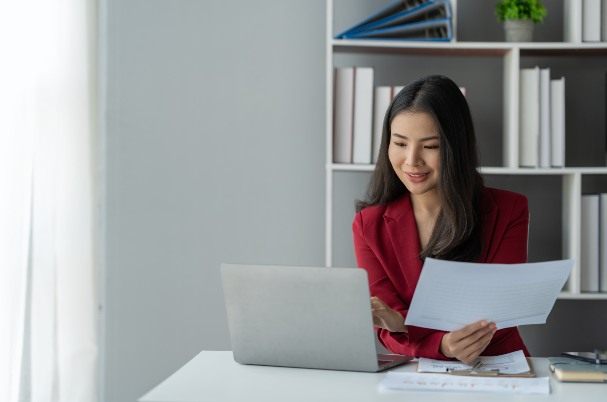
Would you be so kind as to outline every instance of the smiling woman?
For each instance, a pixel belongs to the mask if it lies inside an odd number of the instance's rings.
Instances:
[[[516,327],[497,331],[494,323],[480,321],[449,333],[405,326],[404,322],[425,258],[430,257],[447,260],[495,263],[519,263],[527,261],[528,211],[526,198],[519,194],[485,187],[478,171],[478,154],[473,123],[467,101],[456,84],[445,76],[428,76],[409,84],[394,98],[385,115],[378,161],[369,186],[367,200],[357,201],[357,214],[353,222],[354,244],[358,265],[368,271],[374,319],[380,341],[389,350],[395,353],[440,359],[455,358],[468,363],[480,355],[496,355],[518,350],[528,353]]]
[[[419,195],[430,193],[426,196],[436,195],[439,170],[440,169],[439,136],[438,130],[430,114],[423,112],[405,112],[395,116],[391,124],[392,138],[388,151],[389,159],[393,169],[410,193]]]
[[[95,58],[96,2],[92,0],[33,0],[21,2],[4,2],[0,8],[0,47],[3,51],[3,67],[0,81],[0,239],[0,400],[9,402],[26,401],[46,401],[89,402],[97,400],[98,310],[98,293],[94,260],[95,256],[94,202],[95,188],[93,175],[96,125]]]

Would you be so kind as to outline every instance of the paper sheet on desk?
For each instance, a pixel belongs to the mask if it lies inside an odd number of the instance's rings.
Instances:
[[[497,356],[480,356],[479,359],[483,364],[477,371],[484,371],[499,370],[499,374],[514,374],[527,373],[531,370],[523,352],[521,350]],[[452,361],[431,359],[420,357],[417,372],[440,373],[445,373],[451,370],[467,370],[472,369],[473,365],[467,365],[459,361]]]
[[[447,331],[456,330],[479,320],[495,321],[498,329],[529,324],[543,324],[551,310],[572,269],[574,263],[573,259],[537,263],[517,264],[488,264],[456,262],[426,258],[406,319],[405,324],[415,326]]]
[[[399,390],[446,391],[487,392],[521,394],[550,394],[549,377],[544,377],[537,378],[487,377],[458,376],[447,374],[428,374],[416,373],[388,372],[382,381],[379,385],[380,389]]]

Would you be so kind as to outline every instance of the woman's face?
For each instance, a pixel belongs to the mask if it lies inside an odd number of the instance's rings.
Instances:
[[[395,116],[391,124],[391,136],[388,151],[389,159],[393,168],[397,175],[412,195],[418,195],[434,193],[438,193],[437,188],[440,165],[439,131],[431,115],[424,112],[412,112],[406,111]]]

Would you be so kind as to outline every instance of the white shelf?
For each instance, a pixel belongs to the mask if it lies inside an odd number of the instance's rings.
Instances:
[[[518,168],[496,167],[482,167],[478,170],[483,174],[496,175],[568,175],[574,174],[589,175],[607,175],[607,167],[576,167],[554,168]],[[350,171],[354,172],[369,171],[374,171],[375,165],[371,164],[345,164],[331,163],[327,165],[327,169],[333,171]]]
[[[423,42],[388,40],[356,40],[332,39],[329,43],[335,52],[352,52],[379,53],[387,51],[397,53],[447,55],[490,55],[501,56],[514,49],[518,49],[524,55],[578,55],[607,54],[607,43],[580,43],[558,42],[527,42],[523,43],[493,42]]]
[[[495,42],[423,42],[388,40],[344,40],[326,36],[326,163],[325,167],[326,179],[326,191],[325,264],[330,267],[333,261],[333,199],[335,172],[373,172],[375,164],[338,164],[332,162],[333,92],[333,73],[335,65],[335,55],[360,56],[370,55],[421,56],[438,56],[463,58],[470,57],[499,57],[502,61],[503,107],[502,114],[503,118],[502,137],[503,166],[481,166],[479,170],[483,175],[544,176],[560,176],[562,180],[562,215],[555,221],[555,225],[561,225],[562,239],[562,258],[575,258],[579,263],[581,250],[581,208],[582,178],[587,175],[607,175],[607,167],[522,168],[518,167],[519,157],[519,73],[525,57],[559,57],[573,59],[580,57],[607,56],[607,43],[531,42],[517,43]],[[580,293],[580,267],[576,262],[564,292],[560,294],[559,299],[584,300],[607,300],[607,293]],[[327,0],[327,33],[333,33],[333,0]],[[402,63],[405,68],[408,57],[401,57]]]
[[[478,170],[483,174],[493,174],[498,175],[502,174],[523,175],[568,175],[575,174],[588,175],[607,174],[607,167],[575,167],[553,168],[515,168],[493,167],[482,167]]]
[[[565,300],[607,300],[607,293],[581,293],[561,292],[558,297],[558,299]]]

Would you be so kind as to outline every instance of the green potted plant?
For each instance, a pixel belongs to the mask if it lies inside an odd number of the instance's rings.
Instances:
[[[534,23],[542,22],[547,13],[546,8],[541,4],[539,0],[501,0],[496,4],[495,13],[498,21],[503,21],[506,39],[506,41],[513,42],[527,42],[532,40]]]

